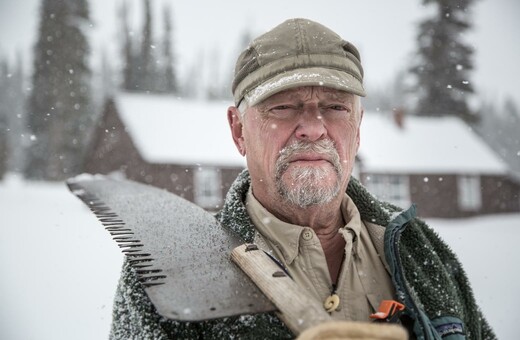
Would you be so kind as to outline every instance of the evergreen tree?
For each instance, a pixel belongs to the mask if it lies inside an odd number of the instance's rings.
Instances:
[[[210,100],[216,100],[222,98],[222,83],[220,75],[220,49],[217,47],[215,45],[207,58],[207,66],[208,64],[206,79],[206,98]]]
[[[149,0],[143,0],[144,16],[143,25],[140,36],[138,41],[130,34],[131,30],[128,23],[128,9],[125,1],[120,10],[121,24],[124,38],[121,50],[123,55],[124,62],[123,73],[123,89],[130,91],[164,93],[178,93],[176,74],[174,66],[175,61],[173,51],[171,13],[169,6],[165,6],[163,12],[163,20],[164,30],[162,39],[159,48],[154,44],[154,39],[152,30],[153,24],[151,5]]]
[[[412,69],[418,80],[418,101],[416,109],[416,114],[429,116],[450,115],[458,116],[468,121],[473,121],[476,117],[468,106],[468,97],[474,91],[469,79],[473,64],[472,59],[473,49],[462,41],[464,32],[471,28],[470,16],[469,11],[475,0],[423,0],[424,4],[436,6],[435,14],[420,24],[418,36],[418,49],[419,61]]]
[[[510,98],[506,98],[504,105],[499,105],[496,101],[484,103],[480,109],[481,112],[479,121],[471,125],[482,138],[508,165],[510,170],[520,179],[520,141],[518,131],[520,131],[520,111],[516,103]]]
[[[124,62],[122,73],[123,73],[123,89],[130,91],[135,91],[137,85],[136,62],[133,49],[133,42],[130,33],[131,32],[128,21],[128,9],[127,2],[123,1],[120,9],[121,29],[123,38],[122,40],[123,42],[122,51]]]
[[[87,133],[92,123],[92,116],[90,100],[90,85],[91,73],[88,65],[89,47],[84,31],[89,26],[89,13],[87,0],[42,0],[39,33],[34,53],[34,63],[32,81],[32,90],[28,103],[28,128],[30,129],[32,142],[29,148],[25,172],[28,177],[40,179],[61,180],[80,172]]]
[[[116,88],[115,83],[118,82],[114,79],[115,75],[105,49],[103,49],[101,56],[101,82],[99,85],[101,97],[101,102],[104,103],[106,99],[113,96]]]
[[[176,75],[174,71],[174,59],[172,47],[172,31],[171,14],[170,7],[166,5],[163,11],[163,21],[164,27],[162,48],[163,58],[162,66],[162,70],[157,74],[158,78],[162,79],[160,86],[160,91],[167,93],[177,93],[177,86]]]
[[[5,129],[1,129],[4,141],[5,165],[7,170],[19,172],[23,170],[23,158],[24,152],[23,148],[25,140],[25,123],[24,118],[25,94],[23,86],[24,80],[23,63],[19,54],[15,66],[10,66],[6,59],[0,62],[0,118],[3,122]]]
[[[138,76],[137,81],[137,90],[143,92],[155,90],[154,78],[155,74],[155,57],[152,30],[152,17],[151,13],[150,0],[144,0],[144,8],[145,18],[142,30],[141,39],[141,47],[137,67],[137,72]]]
[[[6,60],[1,60],[0,63],[0,178],[1,180],[6,170],[7,164],[7,160],[9,156],[9,152],[8,139],[9,130],[7,122],[7,112],[3,109],[6,102],[5,94],[7,90],[8,66]]]

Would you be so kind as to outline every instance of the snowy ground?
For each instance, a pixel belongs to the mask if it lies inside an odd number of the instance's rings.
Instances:
[[[110,324],[112,299],[122,261],[122,255],[107,233],[82,203],[68,192],[64,184],[30,183],[11,177],[0,184],[0,339],[19,340],[106,339]],[[516,333],[520,330],[520,315],[517,307],[520,303],[518,288],[520,273],[518,262],[520,258],[520,214],[514,214],[459,220],[429,220],[439,233],[459,255],[472,282],[477,300],[500,339],[517,339]]]

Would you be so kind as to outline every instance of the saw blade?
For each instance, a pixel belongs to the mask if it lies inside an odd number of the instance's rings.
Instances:
[[[127,180],[118,180],[100,176],[80,176],[67,182],[71,192],[81,199],[95,214],[121,248],[135,270],[147,294],[159,313],[166,318],[185,321],[198,321],[244,314],[251,314],[277,310],[274,306],[236,265],[230,261],[230,251],[244,242],[233,233],[220,225],[213,215],[192,203],[165,190]]]

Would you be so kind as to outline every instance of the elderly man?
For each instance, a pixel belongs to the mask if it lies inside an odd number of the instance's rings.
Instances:
[[[438,339],[445,337],[452,339],[491,339],[495,337],[475,302],[465,274],[455,256],[430,228],[414,217],[414,208],[404,211],[370,195],[351,174],[360,141],[360,127],[363,115],[360,99],[365,93],[363,86],[363,71],[358,50],[329,29],[313,21],[292,18],[254,40],[238,59],[232,88],[236,104],[228,109],[228,118],[234,142],[238,150],[247,160],[247,169],[237,179],[228,193],[224,207],[216,216],[222,225],[234,231],[247,242],[253,242],[273,256],[308,294],[322,302],[333,318],[338,320],[367,321],[382,300],[397,300],[407,307],[398,322],[407,328],[411,338]],[[116,298],[111,336],[118,339],[141,338],[165,339],[170,338],[291,338],[292,334],[274,314],[247,315],[198,323],[185,323],[162,319],[151,304],[130,267],[125,265]]]

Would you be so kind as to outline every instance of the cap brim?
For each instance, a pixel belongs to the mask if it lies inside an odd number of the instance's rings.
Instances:
[[[244,98],[249,106],[253,106],[259,103],[273,95],[279,92],[293,88],[304,86],[322,86],[344,91],[364,97],[366,94],[362,84],[359,80],[350,74],[343,71],[319,67],[314,68],[296,69],[279,74],[261,84],[248,93],[245,94]]]

